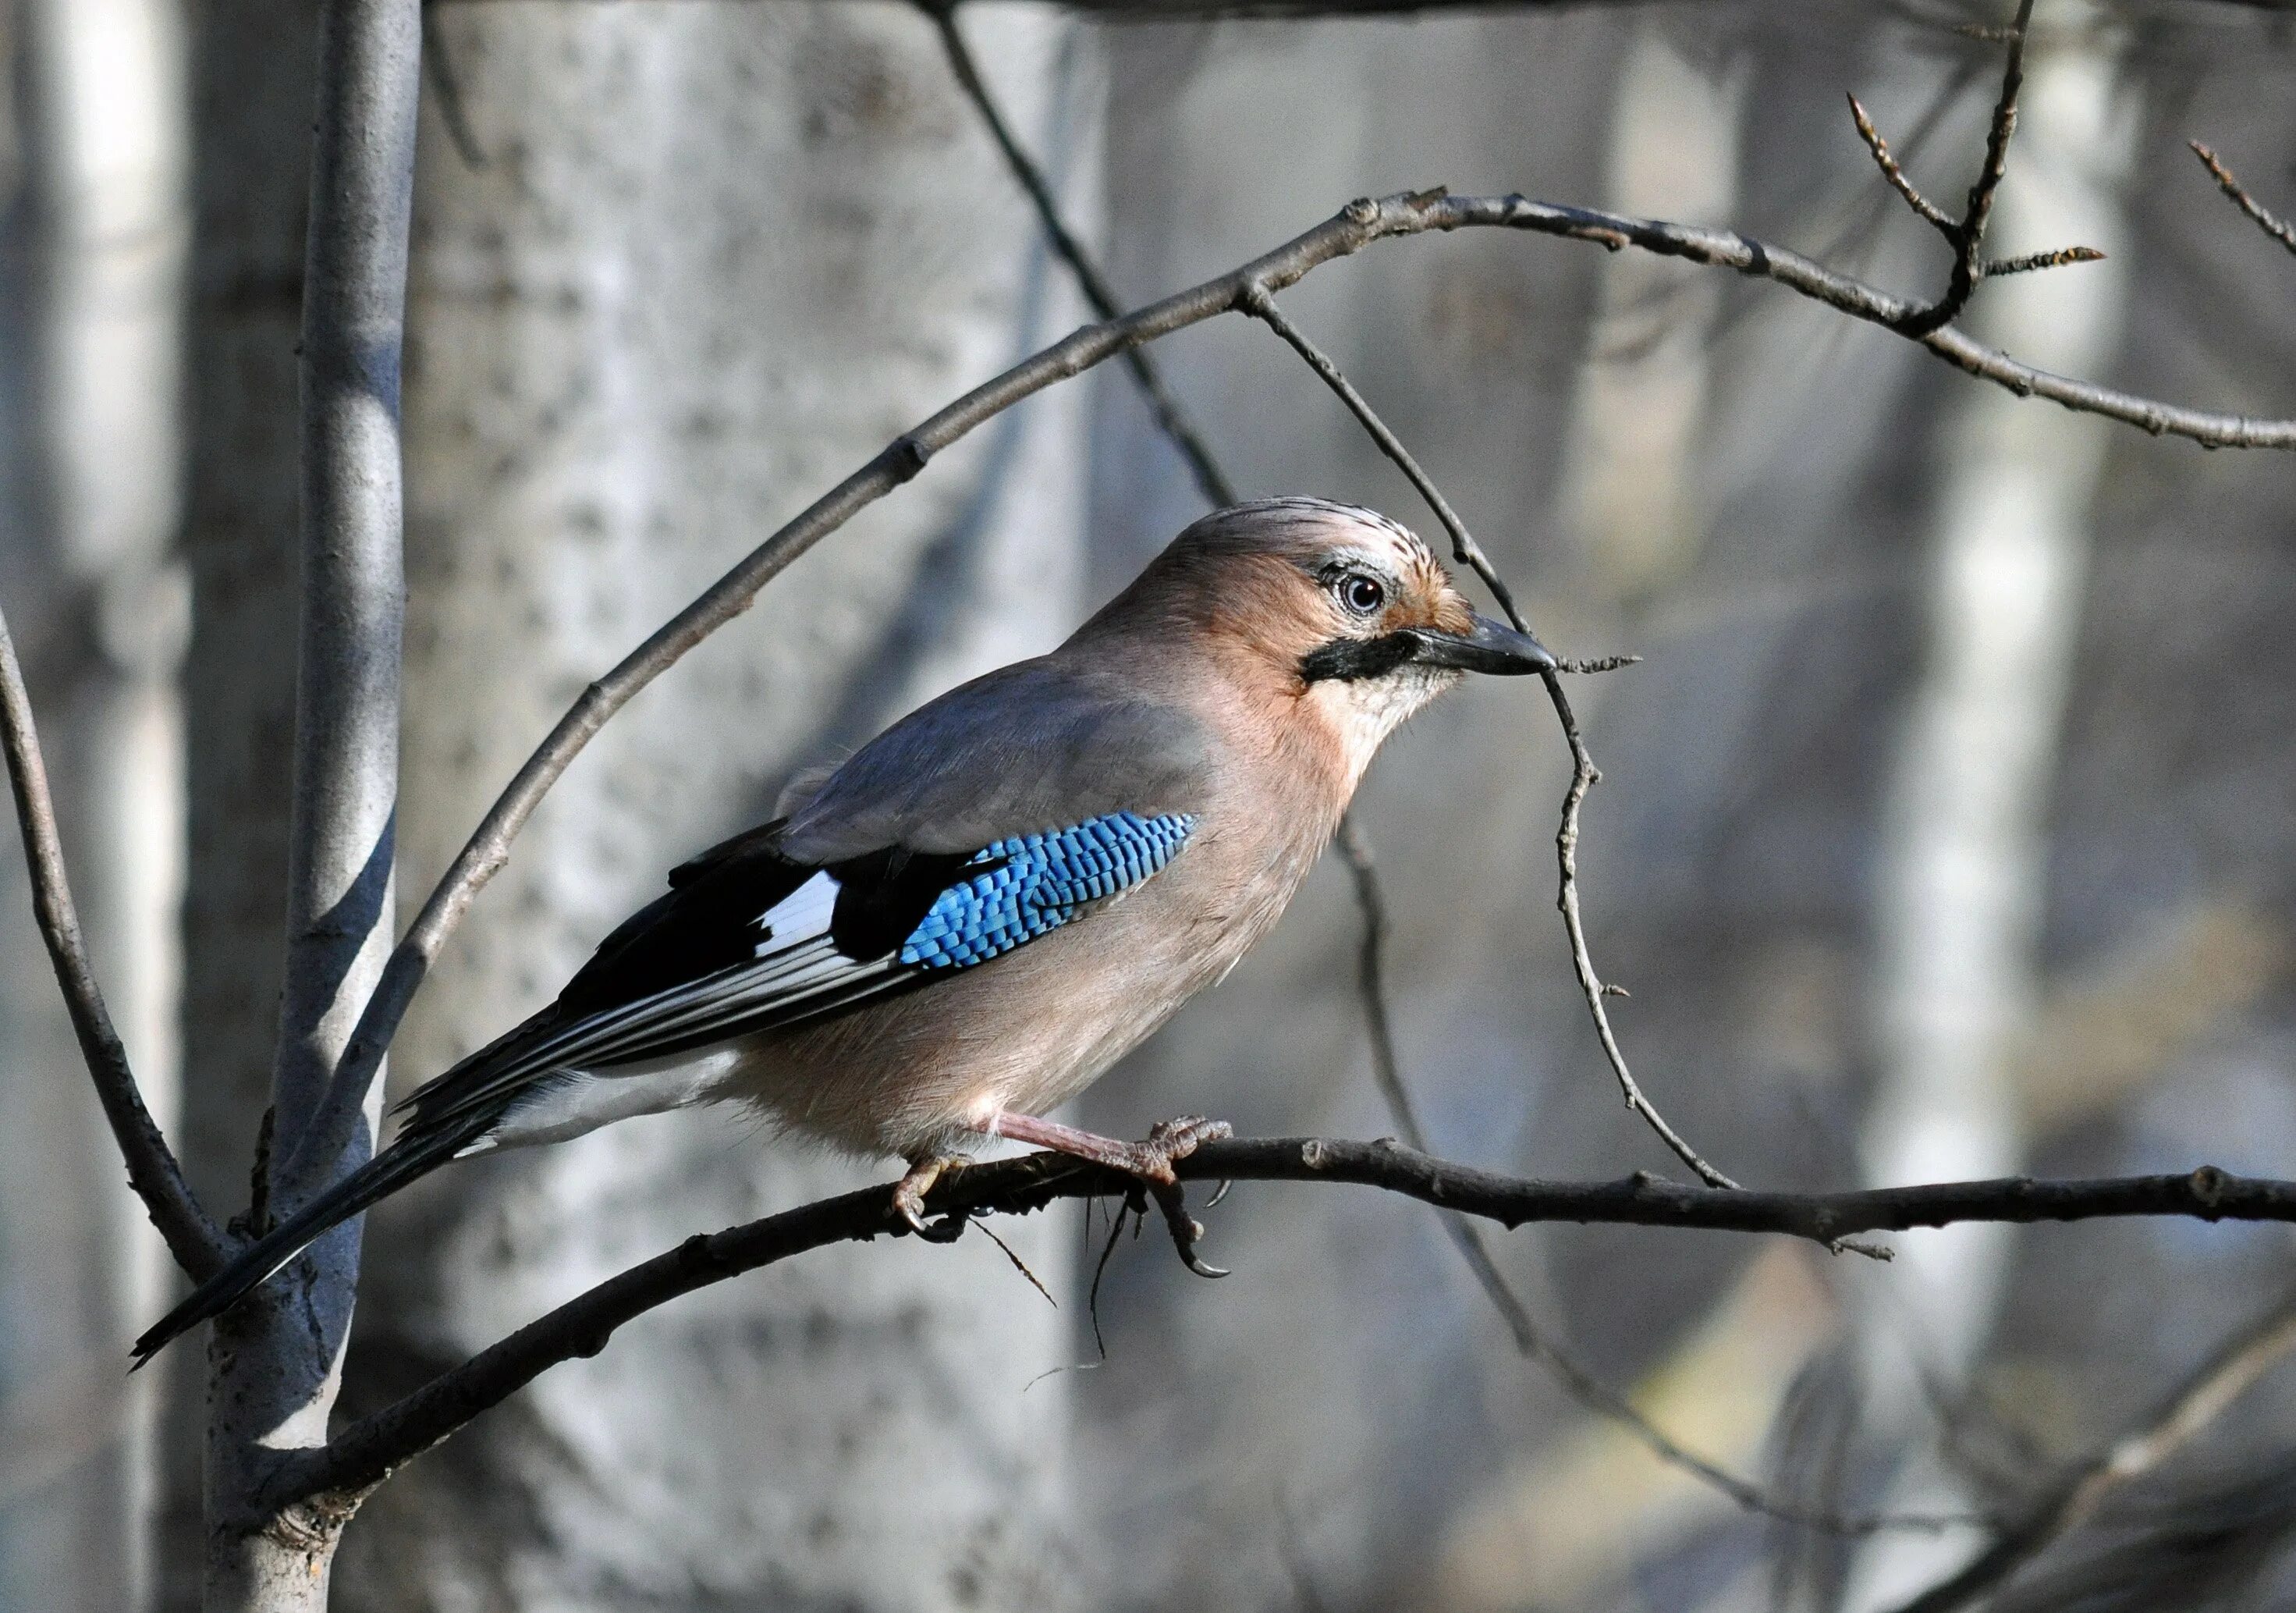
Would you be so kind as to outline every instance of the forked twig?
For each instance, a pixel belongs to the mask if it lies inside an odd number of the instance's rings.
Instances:
[[[2008,151],[2015,129],[2033,0],[2021,0],[2014,21],[2006,30],[1985,30],[1981,37],[2005,41],[2007,48],[2002,86],[1996,100],[1980,169],[1968,193],[1964,212],[1957,219],[1923,196],[1906,176],[1866,109],[1854,95],[1848,97],[1854,125],[1884,178],[1918,216],[1939,230],[1956,252],[1947,288],[1935,301],[1910,309],[1893,327],[1906,335],[1921,339],[1941,330],[1962,314],[1977,285],[1985,279],[2103,260],[2104,254],[2096,249],[2079,245],[1999,259],[1983,258],[1984,238],[1998,188],[2005,175]]]

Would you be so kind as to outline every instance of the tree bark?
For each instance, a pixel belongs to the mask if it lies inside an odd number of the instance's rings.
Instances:
[[[409,374],[410,578],[406,851],[411,877],[426,885],[560,709],[737,555],[915,418],[1078,319],[1025,208],[952,81],[929,22],[898,8],[466,8],[440,15],[421,171]],[[1068,1359],[1068,1329],[984,1239],[946,1250],[906,1244],[832,1251],[644,1318],[594,1359],[563,1365],[379,1491],[347,1536],[340,1606],[622,1609],[674,1601],[863,1609],[1063,1606],[1064,1381],[1029,1382]],[[777,580],[754,612],[650,691],[568,772],[442,959],[398,1045],[401,1083],[429,1075],[546,1000],[613,922],[656,893],[670,863],[768,812],[783,780],[965,675],[1050,646],[1079,616],[1083,391],[1066,388],[950,452],[863,527]],[[757,1211],[891,1175],[772,1145],[731,1112],[638,1121],[536,1154],[457,1166],[377,1214],[352,1379],[386,1396],[623,1263]],[[1074,36],[1054,19],[990,7],[965,20],[1037,148],[1085,168],[1093,113],[1062,63]],[[1059,1291],[1073,1246],[1058,1214],[1013,1228],[1014,1248]]]
[[[195,12],[191,42],[193,239],[187,356],[184,550],[193,581],[193,625],[184,674],[190,831],[184,924],[184,1099],[179,1152],[195,1189],[219,1217],[250,1203],[250,1175],[269,1092],[282,979],[296,638],[294,537],[298,506],[297,350],[308,194],[316,0],[252,0]],[[170,1351],[154,1368],[167,1381],[167,1464],[160,1548],[160,1605],[175,1613],[198,1607],[205,1555],[201,1479],[208,1370],[196,1346]]]

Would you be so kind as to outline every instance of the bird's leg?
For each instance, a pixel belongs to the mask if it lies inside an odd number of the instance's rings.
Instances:
[[[1001,1111],[981,1125],[983,1132],[1041,1147],[1116,1169],[1135,1177],[1160,1206],[1182,1260],[1194,1273],[1210,1278],[1227,1275],[1227,1271],[1202,1262],[1195,1251],[1205,1230],[1188,1214],[1173,1163],[1194,1152],[1202,1143],[1232,1136],[1229,1123],[1192,1115],[1156,1124],[1144,1140],[1125,1141],[1028,1115]]]
[[[916,1156],[908,1161],[908,1170],[892,1189],[893,1206],[917,1235],[931,1241],[947,1242],[961,1235],[963,1217],[958,1215],[952,1230],[945,1219],[942,1230],[937,1230],[924,1220],[923,1198],[945,1172],[971,1163],[964,1156],[936,1153]]]

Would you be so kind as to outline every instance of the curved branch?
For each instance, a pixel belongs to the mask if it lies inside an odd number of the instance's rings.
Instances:
[[[70,889],[50,792],[28,693],[4,614],[0,614],[0,748],[4,751],[32,887],[36,920],[53,967],[89,1075],[135,1191],[177,1263],[197,1280],[218,1270],[229,1252],[228,1241],[197,1201],[143,1098],[93,972]]]
[[[1174,1166],[1183,1180],[1346,1182],[1374,1187],[1508,1227],[1552,1221],[1792,1235],[1831,1247],[1851,1234],[1977,1222],[2022,1222],[2173,1214],[2211,1221],[2296,1222],[2296,1181],[2239,1178],[2208,1165],[2186,1174],[2043,1182],[2023,1178],[1828,1193],[1785,1193],[1684,1185],[1640,1173],[1611,1182],[1547,1181],[1513,1177],[1440,1159],[1392,1142],[1292,1138],[1209,1142]],[[353,1499],[559,1362],[603,1351],[617,1328],[677,1296],[827,1244],[901,1235],[906,1229],[885,1189],[873,1186],[689,1240],[573,1298],[315,1450],[286,1456],[265,1490],[265,1506],[277,1510],[325,1493]],[[925,1199],[928,1214],[958,1217],[1027,1212],[1060,1198],[1123,1196],[1137,1185],[1129,1176],[1066,1156],[1043,1153],[947,1172]]]

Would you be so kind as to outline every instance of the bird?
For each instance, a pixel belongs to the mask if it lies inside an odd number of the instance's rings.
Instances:
[[[1118,595],[1051,653],[992,671],[921,706],[837,765],[798,776],[767,821],[696,855],[669,873],[668,891],[610,933],[552,1003],[412,1092],[392,1142],[253,1241],[135,1342],[136,1364],[240,1300],[331,1228],[453,1159],[568,1139],[625,1117],[715,1101],[742,1104],[775,1127],[850,1154],[906,1161],[892,1206],[921,1233],[924,1193],[974,1145],[1005,1138],[1127,1172],[1178,1211],[1174,1162],[1230,1128],[1197,1115],[1161,1123],[1138,1141],[1102,1136],[1047,1118],[1243,957],[1279,918],[1331,838],[1374,754],[1398,725],[1468,674],[1549,673],[1559,664],[1534,637],[1476,613],[1426,542],[1404,525],[1362,506],[1293,495],[1226,506],[1190,524]]]

